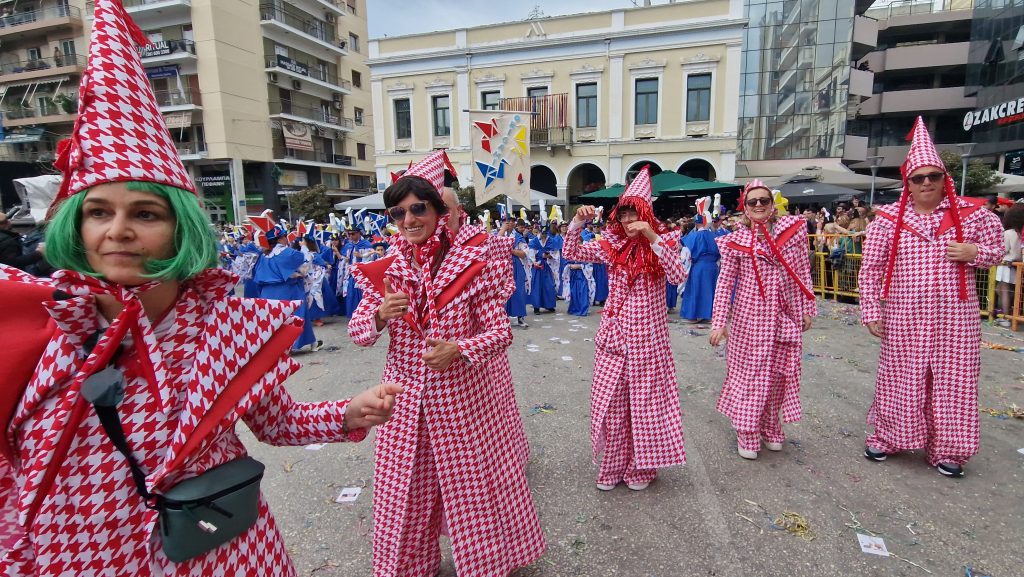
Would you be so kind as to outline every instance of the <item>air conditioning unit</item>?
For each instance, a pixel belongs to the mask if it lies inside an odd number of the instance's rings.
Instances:
[[[292,83],[293,89],[297,90],[301,90],[302,89],[302,85],[301,81],[292,79]]]
[[[277,84],[278,80],[278,76],[276,72],[268,72],[268,78],[269,82]]]
[[[325,13],[325,18],[328,23],[335,23],[336,21],[336,15],[330,12],[326,12],[328,13]]]

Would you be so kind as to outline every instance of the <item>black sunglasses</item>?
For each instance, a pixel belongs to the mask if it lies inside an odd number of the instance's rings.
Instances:
[[[756,198],[750,198],[746,199],[745,204],[748,207],[753,207],[761,205],[765,206],[769,206],[773,204],[773,199],[770,197],[760,197]]]
[[[410,205],[408,212],[410,212],[416,217],[422,217],[427,213],[427,202],[418,202]],[[388,213],[394,221],[400,221],[405,219],[407,212],[405,208],[396,206],[388,209]]]
[[[921,185],[927,180],[932,183],[936,183],[944,179],[946,172],[933,172],[926,174],[922,174],[909,177],[908,181],[916,185]]]

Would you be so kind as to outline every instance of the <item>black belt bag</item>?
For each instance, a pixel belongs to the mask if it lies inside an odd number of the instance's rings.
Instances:
[[[212,468],[197,476],[183,481],[161,494],[150,493],[146,487],[145,474],[139,466],[128,445],[116,407],[124,394],[124,377],[120,370],[111,366],[87,378],[82,387],[82,396],[93,405],[106,434],[128,462],[138,493],[149,507],[158,511],[163,552],[171,562],[179,563],[197,557],[226,543],[245,532],[254,525],[259,515],[259,485],[264,473],[264,465],[250,457],[242,457]]]

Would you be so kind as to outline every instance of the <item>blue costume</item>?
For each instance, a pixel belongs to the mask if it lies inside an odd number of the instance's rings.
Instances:
[[[239,246],[232,266],[232,271],[239,275],[243,282],[243,296],[246,298],[255,298],[259,296],[259,287],[256,283],[254,277],[254,272],[255,266],[259,259],[263,257],[263,249],[254,242],[248,242]]]
[[[259,298],[298,301],[300,305],[293,315],[306,319],[308,309],[304,287],[305,279],[303,268],[307,261],[301,252],[282,245],[276,245],[269,255],[262,256],[256,263],[253,278],[259,289]],[[299,349],[305,346],[317,343],[312,324],[308,321],[304,323],[302,333],[293,345],[293,349]]]
[[[509,317],[523,317],[527,315],[527,300],[528,296],[526,288],[527,276],[526,266],[528,266],[528,257],[523,258],[512,255],[512,267],[515,286],[515,290],[506,303],[506,312]],[[527,240],[520,234],[517,231],[514,235],[514,249],[517,250],[527,251],[529,244]]]
[[[692,231],[682,238],[683,245],[690,251],[692,264],[683,295],[679,317],[694,320],[711,319],[716,285],[719,269],[720,254],[715,239],[724,234],[705,229]]]
[[[567,286],[565,292],[568,302],[568,314],[578,316],[588,316],[592,297],[590,272],[590,264],[576,261],[566,261],[568,266],[565,282]],[[577,265],[581,268],[572,268]]]
[[[342,305],[343,310],[342,314],[346,316],[351,316],[358,306],[362,298],[362,292],[357,286],[355,282],[355,278],[351,273],[351,267],[364,261],[357,253],[364,251],[372,251],[372,243],[364,238],[360,238],[359,242],[346,241],[341,250],[342,257],[345,261],[346,267],[346,274],[344,279],[340,282],[344,283],[343,291],[344,295],[344,301]]]
[[[318,320],[326,316],[326,304],[322,297],[326,284],[326,263],[321,257],[319,252],[315,253],[307,249],[302,251],[306,262],[309,266],[305,278],[304,289],[308,310],[305,318],[307,322]]]
[[[679,299],[678,290],[678,285],[676,285],[666,282],[666,296],[667,306],[669,310],[674,310]]]
[[[592,263],[592,276],[595,288],[593,302],[602,304],[607,300],[609,290],[607,266],[603,263]],[[584,242],[590,242],[594,241],[598,238],[596,234],[588,230],[584,229],[581,233],[581,240]]]
[[[320,245],[319,258],[331,269],[326,274],[325,281],[322,286],[324,310],[324,316],[336,316],[341,314],[342,308],[337,298],[337,273],[336,258],[333,249],[329,246]]]
[[[537,313],[540,308],[554,310],[556,306],[556,270],[562,246],[557,237],[547,236],[546,241],[542,243],[539,235],[530,241],[529,246],[533,263],[532,280],[530,294],[530,303]]]

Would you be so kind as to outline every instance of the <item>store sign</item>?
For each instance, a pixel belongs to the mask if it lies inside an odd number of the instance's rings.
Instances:
[[[277,59],[278,67],[304,76],[309,76],[309,70],[307,66],[285,56],[277,55]]]
[[[190,111],[180,112],[165,114],[164,117],[165,122],[168,129],[182,129],[190,127],[192,123],[192,115]]]
[[[1017,150],[1005,153],[1004,167],[1003,172],[1008,174],[1019,175],[1024,175],[1024,150]]]
[[[979,110],[967,112],[964,118],[963,127],[965,131],[969,131],[974,128],[987,123],[994,122],[1000,126],[1015,123],[1024,120],[1024,97],[1023,97]]]
[[[166,65],[168,66],[163,66],[148,68],[146,70],[147,77],[151,79],[168,78],[174,77],[179,75],[179,65]]]
[[[310,126],[305,124],[288,122],[282,122],[282,131],[284,138],[286,147],[297,150],[310,151],[314,151]]]
[[[308,187],[308,176],[307,172],[300,170],[282,170],[281,176],[278,183],[283,187],[298,187],[303,188]]]

